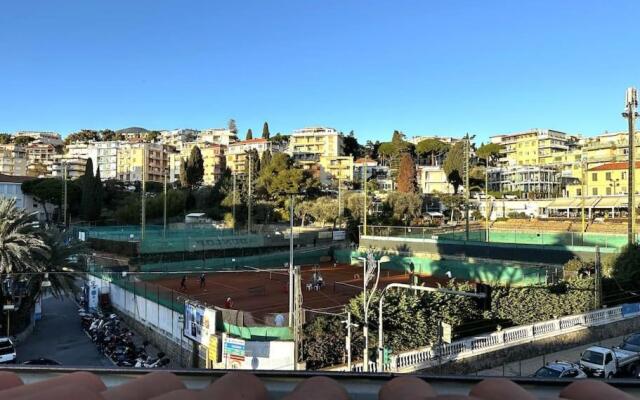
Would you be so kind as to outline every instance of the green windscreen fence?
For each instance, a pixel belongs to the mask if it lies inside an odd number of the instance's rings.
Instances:
[[[520,286],[526,286],[546,283],[550,275],[559,273],[559,267],[547,266],[535,266],[510,262],[497,262],[482,260],[471,262],[451,259],[437,260],[424,257],[389,255],[392,261],[382,264],[382,269],[394,269],[408,272],[412,270],[418,274],[440,277],[446,277],[450,274],[454,278],[489,284]],[[335,251],[336,260],[341,263],[350,263],[357,262],[358,257],[365,256],[361,252],[345,249]]]
[[[623,248],[627,243],[627,236],[618,234],[545,231],[525,230],[512,229],[514,230],[490,229],[488,241],[486,230],[477,228],[470,231],[468,241],[523,244],[551,245],[564,246],[599,246],[603,248]],[[441,227],[435,228],[421,227],[367,226],[367,236],[410,238],[439,239],[458,241],[467,241],[467,237],[464,228],[458,227]]]

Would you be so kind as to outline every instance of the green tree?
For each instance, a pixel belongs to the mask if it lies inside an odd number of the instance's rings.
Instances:
[[[4,133],[0,133],[0,144],[7,144],[11,143],[12,139],[12,136],[9,134]]]
[[[100,135],[96,130],[92,130],[82,129],[84,130],[70,134],[66,137],[64,141],[66,145],[73,143],[80,142],[91,142],[100,140]]]
[[[95,188],[92,159],[88,158],[85,165],[85,172],[82,178],[82,188],[81,211],[81,216],[84,221],[95,221],[94,217],[96,213],[94,209],[96,203]]]
[[[104,189],[102,180],[101,178],[100,169],[98,166],[96,173],[93,184],[94,186],[94,193],[95,203],[93,209],[95,214],[93,216],[95,220],[99,219],[101,215],[104,199]]]
[[[448,181],[453,185],[455,194],[457,194],[459,187],[463,182],[463,176],[465,157],[464,142],[462,141],[456,143],[446,155],[443,165],[444,172],[446,173]]]
[[[247,131],[245,140],[249,140],[253,139],[252,130],[253,129],[248,129]]]
[[[280,207],[284,207],[287,197],[286,193],[299,193],[304,192],[309,196],[313,196],[319,187],[319,182],[313,177],[309,171],[294,167],[293,162],[289,156],[285,153],[277,153],[272,156],[270,163],[262,168],[258,176],[256,183],[256,189],[262,193],[266,199],[276,201]]]
[[[364,148],[358,142],[357,138],[356,138],[353,129],[348,135],[344,136],[343,140],[344,150],[344,155],[351,156],[357,159],[358,158],[362,157],[364,152]]]
[[[611,271],[613,277],[617,280],[624,283],[633,282],[636,287],[640,287],[640,245],[636,244],[632,244],[624,247],[613,260]]]
[[[153,130],[155,131],[150,131],[145,134],[144,136],[144,140],[147,142],[152,142],[152,143],[157,141],[161,134],[159,131]]]
[[[388,164],[391,159],[395,156],[396,152],[394,145],[390,142],[383,142],[385,143],[380,143],[377,149],[377,154],[383,164],[387,163]]]
[[[271,161],[272,156],[270,150],[269,151],[268,149],[263,152],[262,157],[260,161],[260,170],[261,170],[267,166]]]
[[[230,119],[228,122],[228,128],[231,133],[236,134],[238,132],[236,123],[235,119]]]
[[[27,136],[19,136],[14,138],[14,144],[17,145],[21,146],[25,146],[32,142],[34,139],[34,138]]]
[[[484,144],[480,146],[476,152],[477,157],[485,161],[485,166],[490,166],[494,164],[494,163],[500,155],[502,148],[501,144],[491,143],[487,143],[489,144]]]
[[[445,155],[450,148],[450,145],[439,140],[434,138],[430,138],[419,142],[416,147],[416,151],[419,156],[429,157],[431,166],[437,165],[437,160]]]
[[[391,211],[394,220],[409,225],[414,219],[418,218],[421,214],[423,202],[421,196],[415,193],[393,192],[387,195],[386,204]]]
[[[461,216],[461,208],[464,201],[461,195],[453,194],[438,194],[439,199],[442,205],[448,210],[450,217],[450,221],[458,220]]]
[[[339,208],[337,199],[332,198],[327,196],[323,196],[313,201],[312,206],[310,211],[315,220],[323,226],[328,222],[333,224],[337,220]]]
[[[100,140],[105,141],[110,141],[117,140],[121,139],[121,135],[115,134],[117,133],[112,130],[108,129],[106,129],[99,132],[99,134]]]
[[[397,191],[403,193],[415,193],[417,188],[416,177],[416,170],[415,163],[413,159],[409,153],[403,153],[401,157],[398,174],[397,185]]]
[[[186,179],[188,187],[194,187],[198,186],[202,183],[204,175],[204,162],[200,148],[198,146],[194,146],[191,151],[186,164]]]
[[[267,122],[265,121],[263,125],[262,136],[263,139],[265,139],[269,140],[270,138],[269,126]]]
[[[277,133],[277,134],[270,138],[269,141],[279,146],[285,146],[288,144],[289,140],[290,137],[287,135],[283,135],[279,133]]]
[[[345,361],[345,331],[342,319],[338,316],[328,316],[322,315],[312,319],[311,322],[306,323],[303,328],[304,345],[302,346],[303,350],[303,357],[307,364],[307,368],[312,370],[342,363]]]

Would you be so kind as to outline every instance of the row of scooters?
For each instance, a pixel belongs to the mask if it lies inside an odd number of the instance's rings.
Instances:
[[[170,360],[166,358],[164,353],[159,352],[156,357],[149,356],[146,349],[149,344],[149,341],[144,341],[141,346],[136,346],[133,339],[134,334],[131,330],[127,329],[116,314],[104,314],[99,311],[87,311],[81,307],[78,311],[81,322],[82,328],[96,345],[99,351],[107,356],[117,365],[123,367],[148,368],[160,368],[169,364]]]

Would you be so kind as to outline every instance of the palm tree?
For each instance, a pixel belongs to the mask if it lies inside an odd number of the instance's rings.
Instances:
[[[47,258],[49,249],[43,239],[42,233],[38,228],[35,214],[27,214],[24,210],[16,208],[16,199],[0,198],[0,275],[4,278],[7,274],[23,272],[36,272],[41,270],[37,259]]]

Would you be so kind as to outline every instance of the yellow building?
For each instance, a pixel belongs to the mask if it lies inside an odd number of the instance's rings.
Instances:
[[[226,164],[233,174],[244,174],[248,167],[247,162],[248,164],[247,151],[256,150],[261,159],[265,151],[269,150],[273,154],[282,151],[280,147],[271,142],[270,143],[267,139],[259,138],[258,138],[235,142],[229,145],[226,155]]]
[[[325,185],[336,183],[339,181],[353,181],[353,168],[354,164],[353,157],[349,156],[320,156],[319,162],[320,168],[320,182]]]
[[[559,153],[564,153],[569,152],[578,145],[578,137],[569,135],[563,132],[546,129],[533,129],[528,131],[495,136],[491,137],[491,142],[503,145],[500,161],[501,165],[546,165],[553,164]]]
[[[141,181],[143,174],[143,165],[146,175],[146,181],[163,183],[165,175],[169,173],[169,149],[166,145],[153,143],[140,143],[130,143],[122,144],[118,149],[118,157],[117,174],[119,180],[130,182]]]
[[[295,154],[311,154],[319,156],[335,157],[343,155],[343,136],[336,130],[332,128],[320,127],[310,127],[294,131],[291,135],[289,141],[289,147],[288,152],[295,158]]]
[[[585,189],[584,196],[618,196],[628,194],[628,162],[615,162],[600,165],[589,169],[585,175],[585,184],[567,185],[567,197],[581,197]],[[636,162],[636,175],[640,177],[640,162]],[[636,179],[636,193],[640,192],[640,179]]]
[[[417,181],[420,192],[424,194],[439,193],[444,193],[451,194],[455,192],[453,186],[448,182],[447,175],[441,166],[417,166]]]
[[[180,171],[182,162],[187,160],[190,155],[193,148],[198,145],[203,158],[204,169],[203,184],[211,186],[215,184],[221,177],[224,172],[226,163],[225,158],[225,152],[226,146],[212,143],[194,142],[178,143],[176,151],[169,153],[170,175],[169,181],[178,181],[180,178]]]

